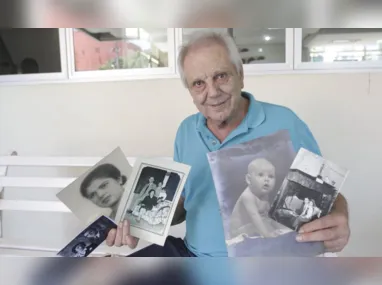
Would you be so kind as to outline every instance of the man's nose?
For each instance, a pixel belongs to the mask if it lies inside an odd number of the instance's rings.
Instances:
[[[209,82],[208,85],[208,97],[216,97],[218,96],[220,92],[219,91],[219,87],[213,82]]]

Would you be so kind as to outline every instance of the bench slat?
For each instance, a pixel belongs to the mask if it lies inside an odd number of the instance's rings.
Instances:
[[[59,201],[36,201],[14,200],[0,200],[0,210],[24,211],[51,212],[62,212],[67,213],[71,212],[69,208],[66,205]]]
[[[11,177],[0,177],[0,187],[9,187],[32,188],[62,188],[62,189],[66,187],[73,182],[76,178],[69,178],[41,177]]]

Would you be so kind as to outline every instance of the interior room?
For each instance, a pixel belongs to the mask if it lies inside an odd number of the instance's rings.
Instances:
[[[133,160],[138,157],[173,158],[175,134],[182,121],[189,116],[198,112],[188,91],[182,84],[177,65],[177,51],[196,29],[190,28],[59,28],[32,29],[0,29],[0,177],[74,177],[86,170],[85,166],[61,167],[6,166],[4,162],[8,156],[41,158],[54,157],[84,157],[101,158],[118,146]],[[382,184],[379,171],[382,158],[382,134],[379,127],[382,117],[382,29],[322,28],[309,29],[293,28],[220,28],[216,31],[227,32],[233,37],[241,55],[244,68],[244,90],[250,93],[258,100],[288,107],[306,122],[317,141],[324,157],[349,169],[349,175],[341,190],[349,205],[351,237],[347,246],[337,255],[345,257],[382,257],[382,205]],[[8,187],[0,188],[0,256],[52,256],[84,227],[73,214],[64,211],[56,197],[58,189],[54,187]],[[134,251],[126,247],[109,249],[105,246],[99,250],[102,254],[108,251],[125,255],[149,245],[142,240]],[[185,223],[170,228],[170,234],[177,237],[185,237]],[[45,209],[38,209],[41,202],[55,202]]]

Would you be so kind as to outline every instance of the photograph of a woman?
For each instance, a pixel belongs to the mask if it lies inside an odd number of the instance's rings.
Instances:
[[[69,185],[57,194],[58,199],[62,201],[71,211],[75,215],[81,220],[88,223],[92,221],[100,215],[104,215],[115,221],[117,210],[126,187],[127,183],[132,171],[132,167],[119,147],[112,152],[76,179]]]
[[[126,176],[122,174],[118,168],[112,164],[106,163],[98,166],[88,174],[81,184],[80,191],[83,197],[89,200],[93,203],[99,207],[104,208],[110,208],[111,210],[110,218],[114,219],[117,211],[122,194],[124,190],[124,186],[127,180]]]

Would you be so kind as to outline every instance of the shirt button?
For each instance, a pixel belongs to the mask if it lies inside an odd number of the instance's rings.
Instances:
[[[212,142],[213,145],[216,145],[217,142],[214,140]]]

